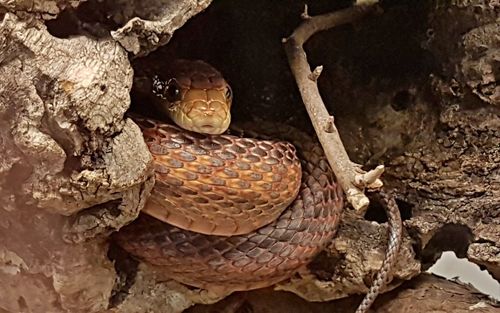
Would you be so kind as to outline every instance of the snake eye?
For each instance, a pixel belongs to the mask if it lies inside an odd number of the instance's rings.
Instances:
[[[181,100],[181,94],[179,85],[175,79],[171,79],[167,82],[161,79],[156,75],[153,79],[153,93],[159,97],[168,100],[169,102],[173,102]]]
[[[230,86],[227,86],[226,93],[225,95],[227,100],[232,100],[232,90]]]
[[[163,94],[168,101],[173,102],[181,100],[181,92],[180,87],[176,80],[174,79],[170,79],[172,80],[169,80]]]

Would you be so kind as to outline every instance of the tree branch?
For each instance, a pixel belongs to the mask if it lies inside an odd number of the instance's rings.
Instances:
[[[349,202],[358,212],[364,212],[369,205],[369,201],[364,192],[365,187],[378,188],[383,185],[379,178],[385,168],[380,164],[376,169],[367,173],[361,172],[349,158],[340,138],[338,131],[333,122],[334,118],[328,112],[321,98],[317,84],[317,80],[323,67],[319,66],[312,72],[302,45],[315,33],[340,25],[353,22],[365,16],[369,13],[374,12],[377,7],[370,3],[322,15],[311,17],[307,12],[307,6],[301,17],[305,20],[290,36],[283,41],[290,66],[295,78],[305,106],[331,167],[344,191]]]

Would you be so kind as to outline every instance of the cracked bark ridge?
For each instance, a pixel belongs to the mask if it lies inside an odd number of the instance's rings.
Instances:
[[[430,25],[427,31],[427,39],[423,42],[423,46],[428,49],[439,58],[444,61],[442,65],[443,74],[455,80],[449,83],[455,96],[462,97],[468,93],[472,93],[483,102],[497,106],[500,106],[500,87],[498,83],[498,68],[500,60],[500,38],[497,33],[500,26],[498,19],[498,12],[500,5],[494,1],[456,1],[453,6],[445,7],[436,7],[429,16]],[[449,42],[460,42],[460,49],[450,49]],[[452,17],[456,18],[461,23],[448,23]]]
[[[152,185],[150,156],[139,129],[132,121],[122,118],[129,105],[132,73],[126,54],[118,43],[111,40],[95,40],[85,37],[58,39],[51,36],[40,21],[30,17],[22,19],[11,13],[6,13],[0,25],[0,74],[4,77],[0,85],[0,140],[2,147],[0,158],[0,200],[4,204],[0,210],[0,282],[0,309],[12,312],[32,311],[37,312],[98,312],[107,308],[115,280],[115,271],[107,256],[107,244],[103,235],[126,224],[136,217]],[[88,207],[91,214],[82,213]],[[69,245],[68,240],[77,242]]]
[[[429,15],[428,39],[422,45],[437,57],[442,70],[441,75],[433,75],[431,83],[434,92],[441,100],[434,133],[424,142],[392,161],[390,175],[403,183],[401,190],[405,200],[415,207],[414,216],[406,224],[410,232],[417,236],[423,251],[424,263],[430,263],[437,258],[442,250],[454,250],[459,257],[464,257],[488,270],[496,279],[500,281],[500,219],[500,144],[500,90],[497,73],[500,56],[500,26],[495,19],[500,8],[498,3],[485,1],[464,1],[448,8],[438,8]],[[452,24],[445,22],[453,19],[460,21]]]
[[[137,56],[142,56],[146,55],[160,46],[165,45],[170,39],[175,31],[183,25],[193,16],[206,9],[212,0],[184,0],[180,1],[160,0],[139,0],[131,1],[122,0],[118,1],[113,1],[113,19],[119,24],[124,25],[116,30],[111,32],[113,38],[119,42],[126,50]]]
[[[88,0],[40,0],[24,1],[4,0],[0,0],[0,9],[2,8],[20,15],[31,15],[36,16],[45,20],[53,19],[57,17],[59,13],[65,9],[72,7],[73,8],[77,7],[81,3]]]

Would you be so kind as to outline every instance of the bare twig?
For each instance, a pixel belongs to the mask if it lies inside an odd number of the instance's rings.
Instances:
[[[323,67],[318,66],[312,73],[303,46],[303,45],[314,33],[343,24],[351,23],[374,11],[376,8],[371,1],[370,5],[358,5],[354,7],[318,16],[309,16],[306,8],[303,14],[304,21],[290,36],[283,41],[291,69],[294,75],[305,106],[330,164],[351,205],[359,212],[364,212],[370,203],[364,192],[364,187],[379,187],[383,184],[379,178],[383,171],[383,166],[379,166],[374,170],[367,173],[361,173],[351,162],[343,145],[338,132],[333,122],[333,117],[329,115],[321,98],[316,81]]]
[[[365,188],[365,187],[377,189],[382,187],[381,182],[379,178],[383,174],[384,170],[384,165],[380,165],[376,167],[376,168],[365,173],[356,174],[354,183],[357,187],[361,188]]]
[[[314,70],[309,76],[309,80],[310,79],[315,82],[316,82],[320,75],[321,75],[323,68],[323,66],[317,66]]]
[[[302,14],[301,13],[301,18],[305,20],[309,19],[310,17],[308,13],[308,6],[306,3],[304,6],[304,10]]]

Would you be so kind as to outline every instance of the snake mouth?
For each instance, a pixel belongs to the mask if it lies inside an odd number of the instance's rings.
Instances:
[[[202,125],[198,125],[200,126],[194,125],[192,130],[200,133],[209,134],[220,134],[225,131],[220,128],[222,127],[218,127],[212,124],[206,124]]]
[[[228,129],[231,119],[231,113],[224,111],[219,113],[211,116],[207,116],[204,114],[196,112],[192,112],[191,114],[186,114],[180,110],[175,112],[170,112],[170,116],[174,123],[184,129],[195,132],[204,134],[213,135],[218,135],[224,133]]]
[[[216,129],[213,125],[205,124],[206,125],[202,125],[199,127],[205,131],[209,132],[214,130]]]
[[[229,125],[230,117],[225,118],[227,119],[215,119],[212,121],[200,121],[200,123],[195,123],[197,122],[192,121],[191,125],[187,126],[185,123],[183,128],[189,128],[189,130],[205,134],[216,135],[224,133],[227,129]]]

